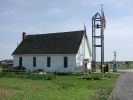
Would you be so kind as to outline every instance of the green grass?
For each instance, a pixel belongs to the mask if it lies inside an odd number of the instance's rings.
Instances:
[[[107,100],[107,99],[111,92],[116,80],[118,76],[118,74],[110,74],[111,78],[104,78],[100,80],[87,80],[78,78],[82,76],[71,75],[73,76],[65,75],[66,76],[57,75],[57,78],[53,80],[34,80],[28,79],[12,78],[8,78],[0,77],[0,100]]]
[[[0,64],[0,74],[2,71],[2,64]]]

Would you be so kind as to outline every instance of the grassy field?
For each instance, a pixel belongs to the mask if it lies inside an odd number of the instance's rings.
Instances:
[[[133,69],[133,61],[118,61],[116,62],[117,66],[117,69]],[[112,66],[113,62],[111,61],[107,62],[104,63],[107,64],[108,62],[109,68],[109,69],[113,69]],[[97,62],[96,65],[96,66],[99,71],[100,63],[101,62]]]
[[[66,75],[64,76],[58,75],[56,79],[52,80],[36,80],[26,79],[12,78],[8,78],[0,77],[0,100],[107,100],[107,99],[111,92],[116,80],[118,76],[118,74],[110,74],[111,76],[111,78],[106,78],[99,80],[87,80],[79,78],[80,76],[73,75],[71,76]]]

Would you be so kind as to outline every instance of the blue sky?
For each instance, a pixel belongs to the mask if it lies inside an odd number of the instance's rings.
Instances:
[[[17,46],[17,43],[20,43],[22,39],[21,33],[23,32],[27,32],[27,34],[39,34],[55,32],[71,31],[84,29],[83,28],[83,23],[85,23],[87,27],[87,34],[91,45],[91,19],[93,15],[97,12],[100,12],[100,4],[103,4],[104,11],[107,23],[105,31],[105,60],[108,61],[113,60],[113,51],[117,51],[117,60],[133,60],[133,5],[133,1],[131,0],[0,0],[0,60],[12,58],[11,54]]]

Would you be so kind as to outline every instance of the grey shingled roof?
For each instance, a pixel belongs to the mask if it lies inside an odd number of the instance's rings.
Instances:
[[[28,35],[26,37],[19,45],[12,54],[12,55],[23,54],[75,54],[77,53],[82,40],[84,34],[84,30],[81,30],[79,31],[64,32],[56,33],[44,34]]]

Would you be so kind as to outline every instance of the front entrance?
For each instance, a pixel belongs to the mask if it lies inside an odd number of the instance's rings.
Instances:
[[[84,70],[86,71],[87,70],[87,66],[89,62],[89,59],[84,59]]]
[[[86,61],[84,65],[85,71],[87,70],[87,63]]]

